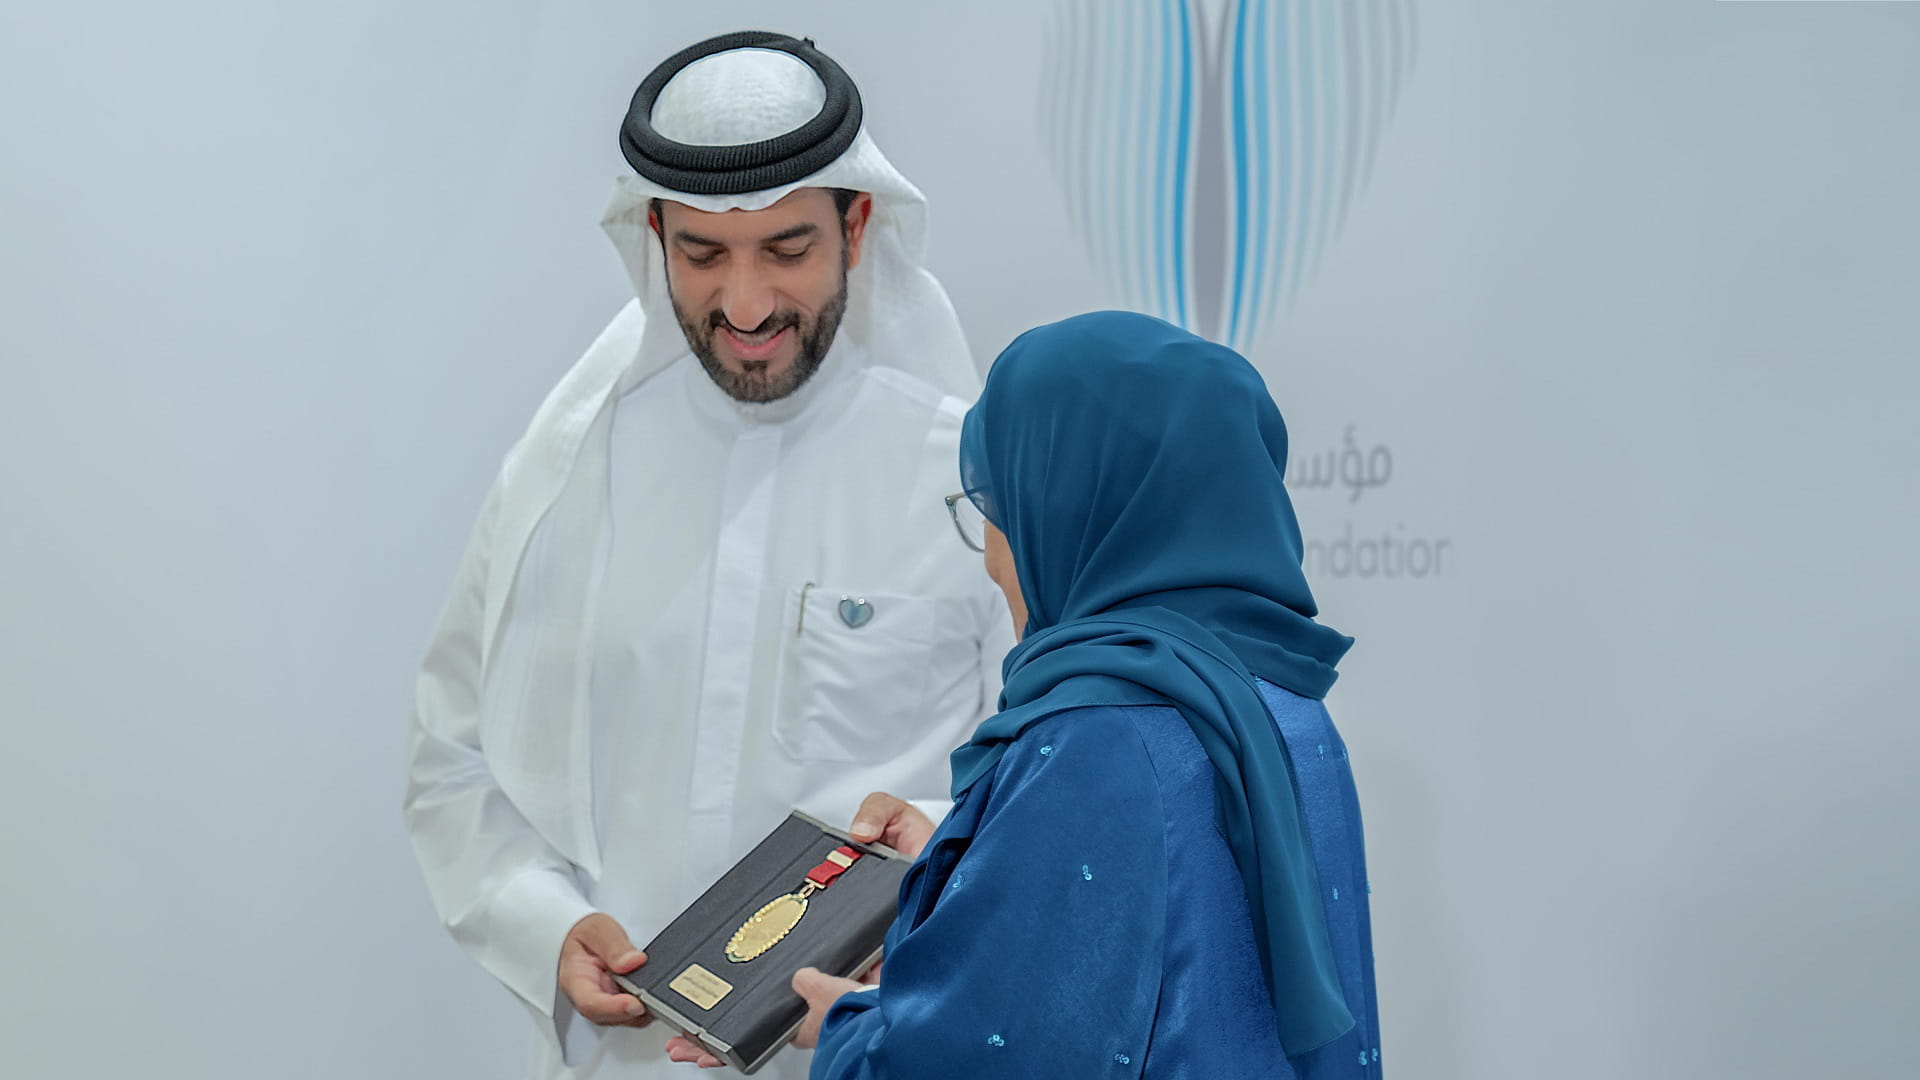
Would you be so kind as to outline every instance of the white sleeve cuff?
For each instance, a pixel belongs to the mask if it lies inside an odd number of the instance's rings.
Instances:
[[[561,946],[574,924],[595,911],[569,875],[548,867],[530,867],[515,875],[486,902],[484,916],[459,935],[486,968],[527,1004],[552,1020],[559,1011],[557,969]]]

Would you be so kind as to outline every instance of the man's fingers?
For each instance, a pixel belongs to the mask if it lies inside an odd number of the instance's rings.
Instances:
[[[606,993],[593,983],[592,979],[584,977],[570,977],[562,980],[561,987],[578,1012],[589,1021],[602,1025],[633,1025],[649,1017],[646,1009],[636,996],[623,993]]]
[[[637,999],[629,995],[597,995],[575,1004],[581,1015],[592,1022],[604,1026],[619,1026],[623,1025],[640,1026],[639,1022],[648,1018],[644,1007]]]
[[[849,832],[856,841],[871,842],[879,839],[900,816],[903,810],[911,809],[910,804],[885,792],[875,792],[867,796],[856,813],[854,822]]]
[[[594,913],[583,918],[576,924],[571,933],[590,953],[616,972],[625,974],[641,966],[645,960],[644,955],[635,948],[618,922],[603,913]]]
[[[670,1060],[677,1062],[697,1064],[700,1068],[717,1068],[726,1064],[698,1044],[682,1036],[676,1036],[666,1042],[666,1049]]]

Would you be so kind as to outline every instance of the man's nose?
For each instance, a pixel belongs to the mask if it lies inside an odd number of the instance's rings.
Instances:
[[[770,283],[763,279],[756,268],[737,266],[731,269],[721,297],[721,309],[733,327],[742,331],[750,331],[758,327],[772,314],[776,307],[775,292]]]

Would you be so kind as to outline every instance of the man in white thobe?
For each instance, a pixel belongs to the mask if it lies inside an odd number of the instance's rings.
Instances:
[[[857,90],[807,42],[732,34],[678,54],[640,88],[621,135],[634,174],[621,177],[602,223],[625,261],[637,293],[550,396],[508,456],[485,503],[419,678],[405,817],[436,908],[455,939],[527,1006],[537,1021],[529,1077],[635,1078],[680,1075],[661,1048],[669,1034],[609,979],[638,965],[633,944],[643,944],[795,808],[844,826],[867,793],[881,788],[932,804],[946,797],[949,753],[994,706],[1011,626],[977,560],[960,542],[942,497],[956,491],[959,425],[978,378],[942,288],[919,264],[925,199],[888,164],[860,123]],[[760,1075],[804,1077],[809,1054],[786,1049]]]

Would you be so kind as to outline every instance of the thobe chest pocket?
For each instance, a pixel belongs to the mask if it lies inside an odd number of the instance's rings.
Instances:
[[[943,708],[945,669],[963,657],[971,669],[978,644],[961,633],[940,599],[813,585],[788,592],[775,695],[774,737],[788,753],[801,760],[864,763],[886,761],[927,735]]]

